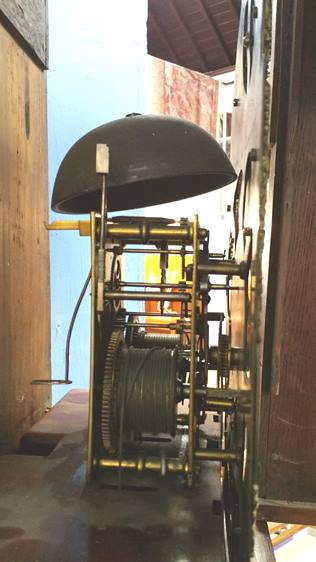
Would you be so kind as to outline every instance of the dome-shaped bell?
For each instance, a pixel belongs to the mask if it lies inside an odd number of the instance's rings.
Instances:
[[[169,116],[133,115],[103,125],[90,131],[71,147],[61,164],[55,182],[52,199],[53,211],[68,213],[87,213],[100,210],[101,190],[101,177],[96,172],[96,143],[104,143],[109,146],[110,158],[110,169],[108,179],[108,211],[124,210],[171,202],[215,190],[232,182],[236,177],[235,171],[226,155],[217,142],[205,130],[190,122]]]

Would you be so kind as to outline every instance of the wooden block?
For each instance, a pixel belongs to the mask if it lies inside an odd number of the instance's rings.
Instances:
[[[44,74],[24,52],[0,23],[0,66],[1,70],[0,91],[0,159],[1,163],[0,184],[1,217],[0,226],[1,268],[0,285],[0,311],[1,321],[0,344],[1,367],[0,372],[1,391],[0,396],[0,451],[14,450],[22,434],[44,414],[46,407],[50,405],[51,389],[47,386],[31,386],[32,378],[50,378],[50,303],[49,248],[48,233],[44,226],[48,213],[46,99],[46,79]]]
[[[23,436],[20,443],[19,452],[25,454],[29,454],[46,455],[51,453],[63,437],[72,433],[85,430],[88,424],[88,409],[89,391],[75,389],[70,391],[51,409],[35,424]]]

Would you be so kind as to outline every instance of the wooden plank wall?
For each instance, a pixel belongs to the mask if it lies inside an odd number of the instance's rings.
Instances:
[[[47,217],[47,137],[46,114],[46,76],[20,47],[4,27],[0,24],[0,66],[1,70],[0,91],[0,206],[1,210],[0,233],[1,261],[0,290],[0,359],[0,451],[13,450],[22,433],[43,414],[50,401],[50,388],[46,386],[34,387],[30,383],[33,378],[50,378],[50,354],[49,246],[48,237],[43,224]]]

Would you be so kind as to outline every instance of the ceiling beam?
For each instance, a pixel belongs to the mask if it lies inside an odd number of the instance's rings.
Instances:
[[[231,72],[235,70],[235,66],[233,65],[229,65],[231,66],[220,67],[206,73],[204,74],[210,77],[215,77],[215,76]]]
[[[198,45],[194,39],[189,28],[176,7],[173,0],[168,0],[167,3],[170,9],[177,21],[182,30],[191,44],[195,53],[199,59],[203,69],[203,73],[209,70],[209,65],[207,60],[204,54],[200,49]]]
[[[237,5],[236,0],[228,0],[228,4],[229,3],[236,18],[239,22],[240,12],[239,7]]]
[[[179,59],[179,58],[173,48],[162,26],[158,21],[156,17],[151,10],[149,13],[149,21],[153,26],[154,27],[157,34],[167,50],[172,63],[173,62],[178,63]]]
[[[195,0],[204,16],[207,20],[211,26],[218,43],[219,44],[224,55],[227,63],[230,65],[234,64],[233,56],[231,54],[225,42],[217,24],[213,16],[205,5],[203,0]]]

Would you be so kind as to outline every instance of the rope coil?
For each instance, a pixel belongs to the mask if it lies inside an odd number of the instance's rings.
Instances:
[[[101,432],[103,444],[106,450],[117,450],[118,443],[122,438],[122,434],[139,433],[149,433],[153,434],[164,433],[174,436],[176,427],[176,389],[178,365],[177,352],[169,349],[153,347],[148,349],[129,347],[124,342],[122,332],[117,331],[112,334],[109,345],[105,365],[102,402],[101,407]]]
[[[181,338],[180,334],[174,334],[152,333],[148,333],[144,331],[139,331],[134,337],[132,342],[134,347],[143,348],[159,347],[164,348],[172,349],[178,345],[178,347],[181,343]]]
[[[139,433],[167,433],[174,436],[175,430],[175,403],[177,362],[175,353],[167,349],[155,348],[146,349],[130,347],[120,349],[120,376],[117,395],[118,403],[122,403],[124,393],[123,388],[126,384],[126,394],[124,408],[124,424],[126,429]],[[124,363],[128,363],[128,369],[124,368]]]

